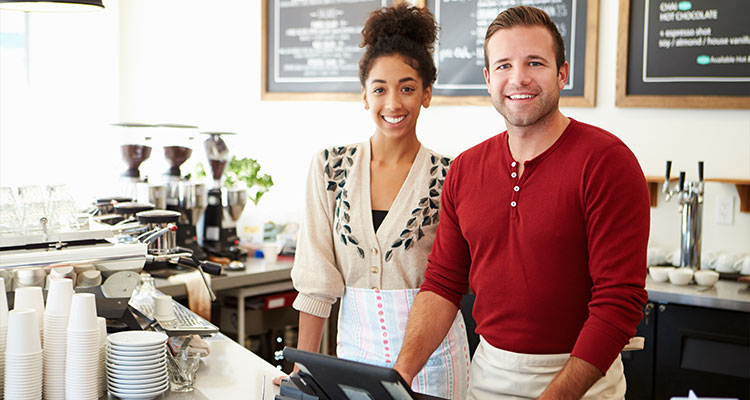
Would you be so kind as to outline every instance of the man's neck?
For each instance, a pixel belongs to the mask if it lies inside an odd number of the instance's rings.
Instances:
[[[569,124],[570,120],[562,114],[559,110],[555,110],[552,114],[533,125],[524,127],[508,126],[508,143],[511,154],[515,160],[522,166],[524,162],[532,159],[541,154],[555,143]]]

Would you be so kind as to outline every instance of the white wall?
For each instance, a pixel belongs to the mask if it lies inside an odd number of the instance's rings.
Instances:
[[[75,112],[58,113],[28,126],[20,122],[6,130],[7,114],[3,113],[0,183],[6,184],[8,178],[6,158],[25,136],[33,137],[35,145],[49,149],[44,154],[53,176],[70,176],[70,180],[100,181],[96,187],[85,188],[100,194],[114,183],[122,169],[115,140],[100,135],[106,124],[118,121],[187,123],[199,125],[202,129],[240,132],[227,143],[238,156],[258,158],[264,171],[272,175],[276,184],[261,202],[259,209],[249,205],[246,214],[257,213],[280,222],[300,219],[305,176],[313,152],[321,147],[365,140],[373,131],[372,121],[360,103],[338,102],[260,102],[261,1],[215,0],[133,0],[109,2],[109,12],[119,13],[119,43],[114,40],[107,46],[91,42],[90,49],[106,54],[119,48],[119,68],[97,64],[94,76],[119,72],[119,88],[113,89],[106,78],[57,83],[53,104]],[[706,162],[706,177],[750,178],[750,113],[746,110],[702,110],[618,108],[614,106],[615,70],[618,2],[600,0],[597,108],[564,108],[565,115],[606,128],[624,140],[637,155],[646,175],[663,175],[665,159],[673,160],[673,171],[687,170],[689,179],[695,179],[698,159]],[[437,151],[453,155],[505,129],[501,115],[489,106],[434,106],[422,112],[418,129],[421,142]],[[750,213],[739,213],[739,199],[734,186],[709,182],[706,188],[704,227],[704,250],[750,253]],[[658,208],[653,208],[651,244],[668,250],[679,247],[679,220],[676,203],[660,200]],[[735,220],[731,227],[714,223],[717,197],[735,197]],[[104,41],[114,24],[88,28],[88,33],[99,32]],[[156,151],[143,168],[159,172],[159,157]],[[119,106],[119,117],[105,110],[88,112],[86,111]],[[109,98],[119,92],[117,100]]]

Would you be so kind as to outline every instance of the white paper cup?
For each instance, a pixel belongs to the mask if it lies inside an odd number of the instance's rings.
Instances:
[[[5,287],[6,289],[5,283],[3,278],[0,278],[0,327],[7,327],[8,323],[8,313],[9,309],[8,308],[7,297]]]
[[[274,242],[263,242],[262,247],[263,255],[266,262],[272,264],[277,262],[278,256],[280,249],[278,244]]]
[[[69,315],[73,293],[73,283],[71,279],[63,278],[51,278],[47,299],[47,303],[45,312],[49,315],[65,316]]]
[[[14,309],[19,309],[30,308],[37,311],[38,327],[37,331],[41,331],[43,327],[44,302],[42,288],[38,286],[33,286],[29,287],[24,287],[15,289],[14,305]]]
[[[6,355],[22,355],[37,354],[42,351],[41,343],[38,326],[38,320],[35,309],[19,309],[17,308],[9,312],[8,323],[8,330],[6,346]]]
[[[68,331],[96,331],[98,334],[97,313],[96,308],[95,295],[91,293],[77,293],[72,296],[68,326]]]

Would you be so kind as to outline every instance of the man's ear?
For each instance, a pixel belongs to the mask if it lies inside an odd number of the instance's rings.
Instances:
[[[489,73],[486,67],[483,69],[484,78],[486,83],[488,93],[490,93],[490,80]]]
[[[569,63],[566,61],[560,68],[558,72],[558,84],[560,91],[564,88],[569,76]]]

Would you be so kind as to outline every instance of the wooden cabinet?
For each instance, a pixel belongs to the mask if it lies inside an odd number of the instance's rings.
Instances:
[[[734,398],[750,400],[750,313],[680,305],[649,302],[644,309],[644,319],[638,327],[638,336],[646,337],[645,348],[641,351],[623,353],[628,390],[626,396],[628,400],[668,399],[674,396],[686,397],[690,388],[700,396]]]

